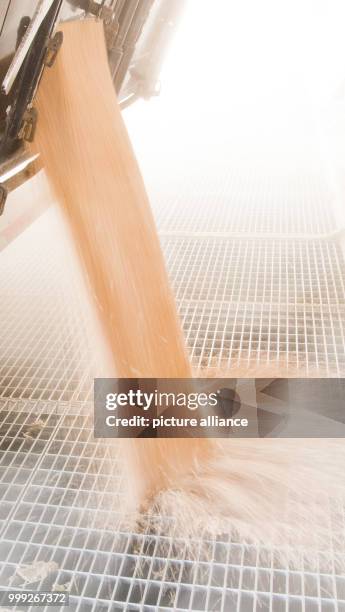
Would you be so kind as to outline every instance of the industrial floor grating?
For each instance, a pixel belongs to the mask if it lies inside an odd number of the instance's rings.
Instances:
[[[6,449],[0,461],[1,489],[1,511],[0,584],[17,586],[22,581],[15,577],[16,569],[24,564],[54,564],[48,574],[46,565],[38,571],[37,580],[30,588],[48,590],[55,584],[67,584],[71,591],[71,610],[89,611],[140,610],[240,610],[244,612],[255,610],[294,611],[340,611],[345,609],[345,580],[334,565],[334,572],[321,566],[320,573],[312,572],[306,567],[299,571],[282,567],[271,551],[243,545],[237,542],[221,541],[210,543],[212,563],[207,563],[203,554],[193,563],[180,552],[177,557],[173,542],[162,536],[118,532],[112,528],[117,513],[111,509],[122,500],[116,499],[119,483],[105,443],[92,441],[92,423],[90,418],[72,415],[38,411],[45,427],[35,440],[23,437],[34,417],[35,409],[15,412],[10,404],[1,408],[2,431],[6,431]]]
[[[259,362],[284,360],[292,365],[305,365],[307,369],[320,368],[339,373],[345,369],[344,315],[345,311],[345,279],[341,252],[332,241],[306,243],[274,240],[258,242],[215,237],[202,239],[190,237],[182,239],[170,238],[164,241],[167,259],[193,360],[199,366],[229,365],[243,358]]]
[[[50,210],[1,254],[0,265],[2,288],[0,358],[1,453],[0,458],[0,586],[19,585],[18,568],[33,562],[38,569],[37,580],[27,588],[48,589],[54,584],[67,585],[71,593],[71,609],[83,612],[177,610],[185,611],[258,612],[345,612],[345,581],[335,560],[332,568],[321,560],[318,572],[302,564],[299,570],[281,566],[272,551],[248,546],[231,539],[209,543],[212,561],[208,563],[202,549],[194,563],[164,535],[120,532],[116,531],[116,508],[121,502],[121,470],[116,468],[108,441],[93,440],[91,418],[92,378],[100,369],[92,318],[84,300],[77,271],[54,212]],[[238,210],[238,191],[248,203],[248,184],[237,179],[234,201],[224,199],[214,189],[199,199],[191,181],[184,179],[186,197],[196,196],[187,207],[170,192],[162,202],[162,194],[152,194],[158,226],[190,353],[196,367],[231,365],[244,361],[259,363],[286,363],[322,373],[340,375],[345,372],[344,333],[345,283],[343,254],[337,241],[324,236],[337,228],[330,204],[331,196],[314,177],[297,177],[285,207],[273,205],[279,194],[278,186],[259,180],[262,206],[249,204],[235,218],[224,213],[229,207]],[[263,240],[248,234],[266,234]],[[163,211],[169,209],[169,222]],[[284,238],[277,235],[284,227]],[[264,195],[273,194],[269,202]]]
[[[206,162],[196,165],[188,164],[188,174],[177,178],[173,172],[170,178],[167,172],[162,172],[161,179],[149,164],[145,168],[151,194],[151,202],[156,214],[157,223],[162,233],[183,232],[189,234],[200,232],[227,232],[244,236],[251,234],[259,235],[268,233],[274,235],[287,234],[293,236],[306,235],[315,236],[329,233],[338,228],[333,212],[334,196],[330,190],[322,168],[299,172],[287,173],[286,169],[274,176],[264,168],[237,167],[233,164],[229,171],[229,164],[224,165],[224,160],[215,159],[213,170],[209,158]]]

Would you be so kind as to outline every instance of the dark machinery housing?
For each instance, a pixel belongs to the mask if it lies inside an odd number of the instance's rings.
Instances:
[[[52,64],[63,40],[56,26],[61,20],[80,19],[93,15],[103,21],[111,73],[121,106],[125,107],[140,97],[148,98],[158,93],[158,79],[164,53],[185,0],[4,0],[0,9],[0,81],[2,85],[0,96],[0,215],[3,208],[7,193],[35,172],[37,165],[25,152],[24,142],[33,140],[38,117],[34,105],[34,100],[43,70]]]

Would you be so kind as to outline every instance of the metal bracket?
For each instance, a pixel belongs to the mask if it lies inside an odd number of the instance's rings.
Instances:
[[[119,24],[115,16],[113,9],[105,5],[105,0],[103,0],[99,3],[94,0],[89,0],[87,12],[95,16],[103,21],[105,34],[106,44],[108,50],[112,50],[115,45],[117,36],[119,29]]]
[[[32,107],[26,110],[23,116],[23,121],[18,135],[20,139],[23,139],[31,143],[33,140],[36,127],[38,114],[36,108]]]
[[[47,46],[45,61],[45,65],[50,68],[54,63],[59,50],[62,44],[63,40],[63,33],[59,31],[55,33],[53,37],[49,39]]]

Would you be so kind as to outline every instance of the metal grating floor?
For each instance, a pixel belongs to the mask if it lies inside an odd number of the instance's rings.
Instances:
[[[111,526],[114,522],[113,505],[121,502],[117,495],[119,484],[105,443],[92,441],[91,418],[65,414],[59,415],[40,410],[40,417],[46,424],[38,439],[31,441],[22,437],[34,415],[12,409],[10,405],[1,407],[2,429],[6,430],[6,452],[2,453],[0,465],[1,485],[1,511],[0,584],[17,586],[21,581],[15,577],[17,566],[34,563],[39,569],[33,589],[50,589],[55,584],[67,584],[71,591],[71,610],[89,611],[142,610],[215,610],[248,612],[252,610],[297,611],[340,611],[345,609],[345,578],[339,575],[336,564],[332,573],[321,565],[319,574],[304,567],[299,572],[282,566],[270,550],[256,548],[229,541],[210,542],[212,564],[207,563],[203,552],[193,563],[180,552],[178,557],[172,542],[163,536],[116,532]],[[47,563],[53,564],[47,576]]]
[[[344,332],[345,310],[345,275],[341,251],[335,242],[329,241],[296,241],[280,240],[262,241],[230,239],[221,237],[201,238],[191,236],[187,238],[166,238],[163,243],[185,330],[194,363],[198,366],[232,365],[243,360],[254,361],[260,364],[275,361],[305,367],[307,371],[318,369],[323,372],[340,374],[345,371],[345,349]]]
[[[94,324],[84,299],[78,272],[54,211],[44,215],[1,254],[0,265],[2,284],[0,359],[0,432],[0,586],[19,585],[18,568],[34,563],[38,573],[30,589],[49,589],[53,584],[67,585],[71,592],[71,609],[82,612],[175,610],[236,612],[340,612],[345,611],[345,581],[335,560],[332,571],[320,556],[320,571],[313,571],[301,562],[300,570],[280,566],[273,551],[226,539],[209,543],[212,562],[207,564],[203,551],[194,563],[164,535],[120,532],[116,531],[116,508],[121,502],[121,470],[107,441],[95,441],[92,436],[91,407],[92,378],[100,367]],[[344,338],[344,260],[338,243],[316,236],[335,230],[329,195],[315,177],[297,177],[290,198],[283,207],[273,205],[279,188],[262,182],[262,206],[248,204],[246,210],[221,222],[227,209],[238,210],[239,199],[224,200],[213,190],[201,200],[196,192],[187,207],[167,192],[164,200],[153,193],[157,221],[190,352],[195,366],[233,365],[238,361],[286,363],[329,374],[343,374],[345,369]],[[272,233],[271,239],[244,238],[253,232]],[[193,192],[193,180],[183,179],[187,200]],[[243,197],[247,201],[247,185],[236,179]],[[225,232],[243,234],[243,238],[216,236]],[[276,234],[282,229],[292,235],[281,238]],[[169,208],[169,219],[162,213]]]
[[[272,177],[264,169],[253,171],[234,168],[231,172],[217,164],[213,176],[208,167],[195,169],[191,176],[182,177],[177,186],[167,184],[165,196],[158,188],[152,198],[163,247],[193,362],[197,368],[226,368],[253,363],[259,367],[268,363],[321,375],[343,375],[345,368],[344,324],[345,320],[345,271],[343,251],[339,242],[332,234],[341,228],[334,214],[334,197],[321,170],[300,172]]]
[[[206,162],[191,170],[192,163],[188,165],[188,175],[177,178],[173,173],[170,182],[168,172],[162,172],[160,183],[156,173],[148,166],[148,173],[152,170],[151,202],[156,214],[157,222],[161,232],[166,233],[182,232],[192,234],[196,232],[223,232],[258,235],[263,233],[301,235],[306,234],[314,235],[325,234],[337,228],[332,212],[333,196],[330,191],[322,170],[297,172],[287,174],[286,170],[274,177],[263,170],[234,167],[230,170],[223,160],[214,160],[214,168],[210,167],[210,159]],[[212,214],[209,208],[212,201]]]

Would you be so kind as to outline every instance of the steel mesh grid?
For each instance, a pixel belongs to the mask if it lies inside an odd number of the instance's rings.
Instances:
[[[181,232],[192,235],[196,232],[227,232],[231,234],[253,235],[268,234],[277,235],[282,234],[301,235],[308,234],[315,236],[330,233],[338,228],[333,215],[334,194],[330,190],[322,171],[303,171],[290,174],[285,171],[275,176],[268,174],[267,169],[253,169],[234,167],[229,170],[229,166],[222,167],[223,162],[216,160],[214,170],[207,159],[207,165],[191,169],[192,164],[188,165],[188,175],[177,178],[173,173],[169,182],[169,175],[164,171],[160,177],[161,185],[157,173],[151,170],[153,176],[150,197],[159,230],[163,233],[173,234]]]
[[[2,586],[11,583],[17,567],[27,563],[56,563],[54,570],[35,583],[35,589],[49,589],[54,584],[71,584],[72,610],[151,610],[162,609],[189,610],[292,610],[341,610],[345,602],[345,578],[337,574],[337,567],[331,574],[327,562],[318,573],[307,568],[301,571],[284,568],[272,551],[226,540],[209,543],[209,551],[202,549],[194,562],[188,559],[180,548],[177,555],[172,540],[156,534],[118,532],[111,528],[114,518],[109,488],[117,494],[119,487],[106,443],[92,440],[92,423],[90,418],[64,414],[48,422],[50,435],[38,436],[37,440],[23,441],[22,432],[35,414],[3,410],[1,414],[11,442],[0,470],[3,499],[16,500],[8,517],[2,528],[0,554],[0,579]],[[29,476],[25,459],[35,456],[31,463]],[[36,446],[41,436],[44,443]],[[13,468],[18,474],[13,481]],[[29,442],[31,451],[23,447]]]
[[[343,258],[337,243],[330,240],[274,240],[270,241],[232,240],[218,237],[204,238],[161,237],[192,361],[196,367],[228,367],[241,362],[254,362],[259,365],[268,362],[285,363],[293,367],[304,367],[308,371],[340,375],[345,371],[344,310],[345,293]],[[48,215],[28,231],[24,242],[14,243],[7,254],[7,265],[0,265],[5,289],[1,312],[3,334],[1,339],[0,394],[5,398],[81,403],[92,398],[92,374],[99,362],[95,354],[90,315],[85,309],[79,280],[65,255],[63,246],[51,248],[43,239],[53,231],[53,223]],[[72,268],[70,276],[64,272],[67,265]],[[32,244],[40,245],[31,255]],[[48,276],[47,291],[41,290],[46,281]],[[43,262],[40,248],[44,249],[45,257]],[[19,290],[14,278],[18,276]]]
[[[3,252],[0,262],[0,272],[2,279],[2,304],[0,317],[3,331],[0,338],[0,397],[16,400],[27,399],[35,401],[70,402],[81,403],[92,399],[92,377],[102,370],[101,351],[97,331],[71,247],[61,228],[60,220],[55,211],[51,211],[42,217]]]
[[[37,561],[54,561],[59,567],[35,585],[35,589],[72,582],[72,610],[213,610],[246,612],[264,610],[304,611],[345,609],[345,584],[336,566],[331,573],[326,566],[318,572],[305,568],[299,572],[277,565],[272,553],[254,548],[248,549],[238,542],[212,542],[212,564],[200,554],[195,563],[174,552],[172,542],[160,535],[116,532],[111,524],[115,515],[105,510],[118,501],[120,480],[112,476],[114,470],[107,445],[91,441],[91,424],[88,416],[93,364],[89,352],[93,344],[91,327],[70,261],[68,266],[59,240],[52,241],[54,221],[47,215],[8,249],[2,272],[6,281],[6,298],[3,318],[6,383],[2,387],[2,410],[6,435],[0,467],[1,481],[0,527],[2,540],[0,550],[1,562],[0,584],[7,584],[19,565]],[[194,365],[212,367],[239,359],[275,362],[283,353],[292,362],[306,360],[310,366],[340,373],[343,364],[343,332],[344,284],[341,253],[334,241],[274,240],[270,243],[250,240],[230,242],[218,237],[168,236],[162,230],[162,241]],[[44,421],[44,427],[35,440],[24,438],[25,430],[38,418]],[[320,234],[332,227],[331,215],[326,220],[315,215]],[[58,358],[59,368],[52,364],[49,342],[40,341],[50,337]],[[40,312],[40,328],[37,332],[36,312]],[[279,225],[276,219],[270,228],[275,231]],[[312,229],[301,224],[301,231]]]
[[[167,263],[178,303],[187,341],[194,364],[198,367],[212,368],[231,365],[245,361],[260,364],[270,362],[285,363],[292,366],[302,366],[308,370],[340,374],[345,368],[344,316],[345,312],[345,278],[341,252],[336,243],[329,241],[272,241],[232,240],[217,237],[207,238],[190,237],[186,239],[171,237],[163,240]]]

